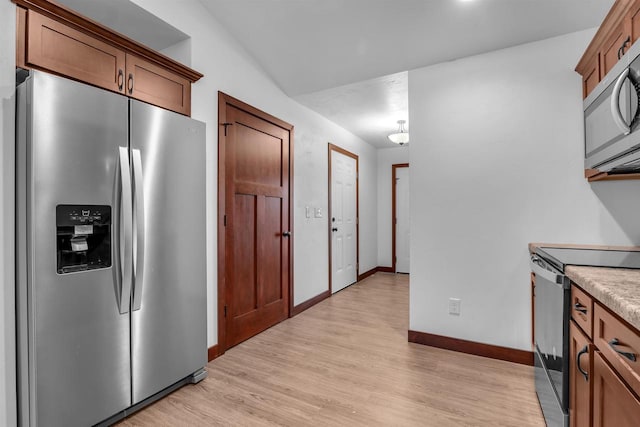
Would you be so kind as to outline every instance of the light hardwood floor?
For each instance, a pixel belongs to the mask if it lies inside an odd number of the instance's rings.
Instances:
[[[122,422],[120,426],[271,426],[275,425],[294,426],[545,426],[535,393],[532,367],[433,348],[407,342],[408,318],[408,276],[377,273],[296,316],[231,349],[208,365],[209,378],[198,384],[187,386]]]

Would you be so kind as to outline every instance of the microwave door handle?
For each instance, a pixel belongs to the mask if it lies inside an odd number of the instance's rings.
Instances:
[[[135,199],[135,237],[136,241],[135,248],[136,255],[135,259],[134,276],[133,305],[132,310],[136,311],[141,308],[142,293],[144,278],[145,233],[144,196],[144,186],[142,164],[140,150],[133,148],[132,153]]]
[[[615,123],[618,127],[624,134],[624,135],[628,135],[631,131],[630,125],[626,123],[623,117],[620,109],[619,100],[623,85],[624,81],[628,77],[629,73],[629,68],[626,68],[622,74],[618,78],[614,86],[613,91],[611,95],[611,110],[613,118]]]
[[[132,199],[128,149],[127,147],[119,147],[119,165],[121,189],[120,195],[119,212],[120,223],[118,229],[118,237],[119,243],[117,247],[120,271],[115,273],[120,275],[121,285],[119,299],[119,308],[121,314],[128,313],[131,295],[132,264],[131,260],[132,248]]]

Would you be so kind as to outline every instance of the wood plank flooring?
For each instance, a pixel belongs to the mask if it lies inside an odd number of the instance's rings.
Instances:
[[[207,365],[209,377],[199,384],[187,386],[120,423],[121,426],[377,426],[545,426],[535,393],[532,367],[433,348],[407,342],[408,318],[408,276],[385,273],[376,274],[338,293],[299,315],[285,321],[233,348]]]

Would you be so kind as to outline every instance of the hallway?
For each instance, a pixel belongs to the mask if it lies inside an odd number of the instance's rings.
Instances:
[[[187,386],[122,422],[120,426],[206,426],[217,425],[240,426],[375,426],[461,426],[545,426],[534,390],[532,367],[433,348],[407,342],[409,276],[379,273],[349,287],[293,318],[285,321],[231,349],[224,355],[208,364],[209,377],[199,384]]]

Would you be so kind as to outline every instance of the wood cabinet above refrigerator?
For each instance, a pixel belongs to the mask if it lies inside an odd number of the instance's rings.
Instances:
[[[17,38],[16,63],[18,67],[43,70],[131,97],[189,116],[191,108],[191,84],[200,79],[202,74],[184,65],[61,5],[47,0],[13,0],[17,5]]]

